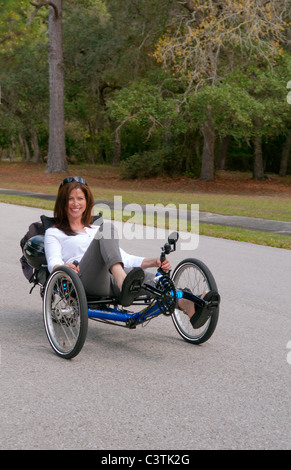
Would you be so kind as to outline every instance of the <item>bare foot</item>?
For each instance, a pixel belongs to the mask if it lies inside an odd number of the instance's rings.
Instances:
[[[118,286],[121,292],[123,282],[126,276],[126,274],[121,264],[119,263],[117,263],[110,268],[110,270],[112,274],[116,280]]]
[[[178,304],[179,308],[185,312],[189,317],[190,320],[195,313],[195,304],[191,301],[187,299],[181,298],[183,299],[179,299]],[[208,291],[205,291],[201,296],[202,300]]]

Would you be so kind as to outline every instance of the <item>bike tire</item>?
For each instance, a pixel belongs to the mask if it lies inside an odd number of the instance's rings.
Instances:
[[[217,286],[214,278],[208,267],[200,260],[192,258],[188,258],[180,262],[173,271],[172,278],[175,284],[177,290],[186,288],[191,290],[192,294],[199,296],[205,291],[210,290],[217,290]],[[193,344],[200,344],[206,342],[214,333],[218,321],[219,311],[219,307],[217,310],[200,329],[194,329],[190,322],[188,315],[178,308],[176,307],[172,314],[172,318],[175,328],[184,340]]]
[[[88,326],[88,311],[86,294],[82,283],[77,274],[71,268],[64,266],[60,266],[52,272],[46,284],[43,299],[43,314],[45,330],[50,344],[58,356],[67,359],[71,359],[80,353],[86,339]]]

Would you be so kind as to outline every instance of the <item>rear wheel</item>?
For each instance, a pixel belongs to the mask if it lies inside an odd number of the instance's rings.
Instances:
[[[172,278],[175,284],[177,290],[187,288],[194,294],[198,296],[202,295],[205,291],[212,290],[217,291],[216,283],[212,274],[207,266],[202,261],[192,258],[184,260],[177,265],[173,273]],[[216,327],[219,313],[219,309],[214,313],[202,327],[198,329],[194,329],[190,322],[188,315],[178,308],[175,308],[172,317],[175,327],[184,340],[194,344],[199,344],[208,340],[212,335]]]
[[[86,338],[88,325],[88,312],[86,295],[81,281],[76,273],[71,269],[65,266],[61,266],[52,272],[47,282],[44,293],[43,304],[43,312],[45,329],[49,342],[56,353],[63,358],[70,359],[76,356],[81,350],[84,344]]]

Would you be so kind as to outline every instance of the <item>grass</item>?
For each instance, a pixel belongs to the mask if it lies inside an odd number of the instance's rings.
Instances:
[[[273,247],[285,249],[291,249],[291,237],[282,235],[265,232],[257,231],[253,231],[245,229],[233,227],[227,227],[205,224],[200,224],[199,234],[214,237],[228,239],[238,241]]]
[[[119,170],[110,166],[93,165],[69,166],[69,174],[79,174],[86,178],[96,199],[114,200],[114,196],[121,196],[123,202],[143,205],[160,203],[164,206],[175,204],[177,208],[181,204],[187,204],[188,209],[192,204],[199,204],[200,211],[228,215],[233,215],[264,218],[272,220],[291,221],[291,205],[288,191],[291,185],[291,178],[277,180],[273,177],[268,181],[255,186],[253,184],[248,194],[242,194],[242,188],[250,182],[250,177],[246,174],[232,174],[228,171],[224,176],[223,187],[219,187],[222,178],[212,185],[203,186],[197,181],[185,178],[178,181],[167,178],[156,179],[152,181],[125,181],[119,180]],[[0,187],[10,189],[17,189],[50,194],[56,194],[59,184],[65,175],[53,174],[45,174],[43,165],[0,162]],[[200,223],[199,234],[208,236],[235,240],[287,249],[291,249],[291,237],[280,235],[231,227],[218,226]],[[54,202],[43,199],[20,196],[0,194],[0,202],[34,207],[53,211]],[[122,214],[124,222],[129,219],[128,215]],[[159,223],[155,217],[154,222],[156,227]],[[240,185],[240,191],[237,191],[237,185]],[[270,185],[274,190],[274,195],[270,189]],[[140,223],[146,222],[142,219]]]
[[[54,202],[52,201],[47,201],[43,199],[35,198],[31,197],[17,196],[12,195],[0,194],[0,202],[8,204],[12,204],[17,205],[38,208],[48,210],[53,210],[54,206]]]
[[[144,191],[128,191],[120,190],[117,195],[121,195],[124,202],[142,204],[157,204],[158,202],[166,206],[169,204],[187,204],[189,208],[193,204],[198,204],[200,211],[226,215],[232,215],[264,218],[265,219],[285,221],[291,222],[291,209],[290,198],[286,197],[275,198],[270,196],[249,196],[217,194],[208,194],[194,193],[188,194],[178,193],[170,194],[167,192],[156,191],[151,193]],[[117,190],[106,190],[102,192],[103,199],[113,200]]]
[[[221,238],[267,246],[281,248],[291,250],[291,237],[282,235],[258,231],[253,231],[240,228],[214,225],[211,224],[199,223],[199,234],[212,237]],[[54,202],[41,199],[19,196],[6,195],[0,194],[0,202],[43,209],[48,210],[53,210],[54,206]],[[124,213],[122,217],[123,222],[128,221],[130,217]],[[154,226],[159,226],[159,222],[156,216],[154,219]],[[113,213],[104,213],[104,216],[113,218]],[[136,220],[136,223],[142,223],[146,220]],[[187,228],[190,232],[190,227]]]

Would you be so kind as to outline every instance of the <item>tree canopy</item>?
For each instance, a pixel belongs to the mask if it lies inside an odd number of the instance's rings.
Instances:
[[[291,79],[290,26],[290,0],[126,0],[122,2],[115,0],[74,0],[28,1],[7,0],[0,3],[0,79],[1,91],[0,120],[0,158],[13,158],[40,161],[48,158],[47,171],[66,171],[66,161],[104,162],[122,166],[124,175],[135,177],[146,168],[149,176],[158,172],[170,174],[191,174],[210,181],[215,177],[215,168],[252,170],[255,178],[263,178],[266,170],[286,174],[290,169],[289,158],[291,142],[290,105],[287,100],[287,86]],[[61,28],[56,31],[57,19]]]

